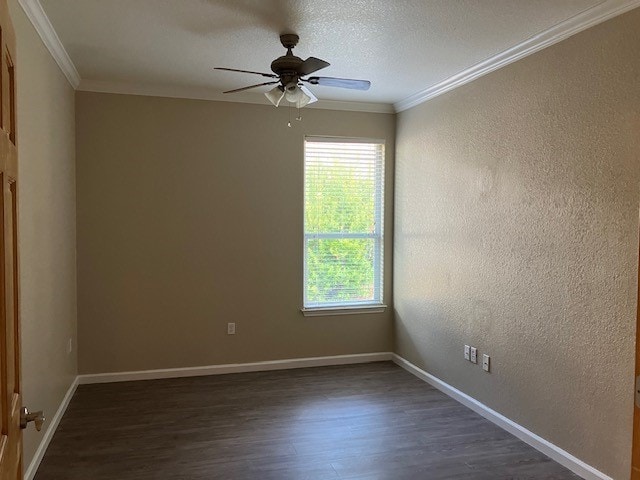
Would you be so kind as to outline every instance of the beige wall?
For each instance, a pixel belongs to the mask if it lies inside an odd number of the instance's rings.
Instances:
[[[397,130],[396,210],[394,295],[396,314],[397,352],[416,364],[616,479],[628,479],[630,464],[638,233],[640,138],[640,8],[587,31],[434,100],[399,114]],[[492,356],[493,370],[490,375],[462,358],[465,342]]]
[[[303,122],[287,129],[288,109],[259,105],[77,92],[77,115],[79,364],[81,373],[154,369],[381,351],[392,349],[392,311],[382,314],[305,318],[299,311],[302,302],[303,140],[304,134],[349,136],[387,139],[387,179],[393,179],[394,115],[305,109]],[[388,181],[387,251],[391,253],[392,181]],[[387,303],[391,296],[391,256],[387,255]],[[237,322],[237,335],[226,335],[226,322]]]
[[[612,476],[626,479],[629,466],[636,295],[640,109],[640,11],[633,11],[398,116],[397,214],[395,292],[397,351],[411,361]],[[298,312],[302,294],[302,140],[304,134],[387,138],[387,196],[393,189],[394,116],[306,109],[303,123],[287,129],[288,110],[263,106],[78,92],[76,98],[78,165],[78,246],[80,371],[86,373],[176,367],[391,350],[394,336],[392,314],[306,318]],[[66,355],[65,343],[75,330],[74,226],[73,93],[19,9],[12,5],[19,35],[21,182],[34,187],[21,190],[22,294],[26,405],[54,412],[75,373],[74,355]],[[461,359],[465,342],[493,356],[491,375]],[[39,437],[29,431],[25,437],[28,461]],[[387,249],[390,253],[392,209],[387,208]],[[226,322],[237,322],[238,335],[226,336]],[[390,288],[391,255],[387,255],[387,284]]]
[[[24,386],[24,405],[33,410],[43,409],[48,419],[54,415],[77,372],[76,351],[67,354],[67,342],[71,337],[75,346],[76,328],[76,282],[75,131],[74,92],[15,0],[10,0],[9,5],[17,36],[17,96],[19,171],[19,234],[21,267],[22,371]],[[25,469],[28,465],[44,434],[31,427],[24,432]]]

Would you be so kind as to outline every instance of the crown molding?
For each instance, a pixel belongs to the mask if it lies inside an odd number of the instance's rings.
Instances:
[[[80,76],[76,68],[38,0],[18,0],[19,4],[32,24],[52,56],[73,88],[76,89],[80,83]]]
[[[425,102],[552,45],[589,28],[640,6],[640,0],[604,0],[598,4],[504,51],[427,88],[393,104],[323,100],[306,108],[314,108],[375,113],[391,113],[403,111]],[[191,87],[169,86],[124,82],[81,79],[79,74],[42,7],[39,0],[17,0],[38,33],[47,48],[74,89],[84,91],[206,100],[269,105],[262,95],[251,93],[237,94],[231,97],[206,87]]]
[[[468,83],[480,77],[541,50],[589,28],[640,6],[640,0],[606,0],[496,55],[485,60],[419,92],[408,97],[394,104],[396,112],[404,111]]]
[[[246,103],[272,106],[262,94],[242,92],[231,95],[225,95],[216,89],[205,87],[188,87],[146,84],[135,82],[113,81],[94,80],[82,79],[77,89],[80,91],[132,95],[205,100],[238,103]],[[323,100],[317,102],[304,108],[351,111],[373,113],[395,113],[392,104]]]

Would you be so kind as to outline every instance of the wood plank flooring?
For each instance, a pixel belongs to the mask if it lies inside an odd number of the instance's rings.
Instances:
[[[191,480],[279,480],[530,479],[579,479],[575,475],[527,445],[390,362],[359,365],[79,386],[36,475],[36,480],[156,480],[160,479]]]

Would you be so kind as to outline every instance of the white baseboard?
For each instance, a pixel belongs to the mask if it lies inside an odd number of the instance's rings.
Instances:
[[[423,370],[396,354],[389,352],[291,359],[237,364],[231,364],[155,370],[79,375],[70,386],[56,413],[52,418],[37,450],[24,476],[24,480],[33,480],[49,444],[68,405],[79,384],[88,384],[212,375],[289,369],[324,366],[353,364],[392,360],[401,367],[492,422],[572,471],[587,480],[613,480],[613,479],[548,441],[523,427],[464,393]]]
[[[569,453],[490,408],[464,393],[418,367],[397,354],[392,354],[392,360],[401,367],[457,401],[523,441],[586,480],[613,480],[612,478],[589,465]]]
[[[55,414],[48,423],[47,428],[37,449],[24,475],[24,480],[33,480],[33,479],[49,445],[66,410],[78,386],[78,377],[76,377],[68,389],[58,409]]]
[[[33,479],[59,424],[76,390],[78,385],[155,379],[201,376],[288,369],[325,366],[356,364],[392,360],[394,353],[388,352],[372,353],[292,359],[236,364],[218,365],[169,369],[82,375],[77,375],[69,388],[56,413],[52,418],[37,450],[24,475],[24,480],[33,480]]]
[[[79,384],[90,384],[143,380],[201,376],[253,372],[313,367],[354,364],[381,361],[388,361],[392,359],[394,353],[388,352],[345,355],[289,359],[236,364],[229,364],[193,367],[110,373],[78,375]]]

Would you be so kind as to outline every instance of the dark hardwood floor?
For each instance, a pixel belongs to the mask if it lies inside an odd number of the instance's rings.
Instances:
[[[300,480],[323,479],[397,480],[410,479],[578,479],[575,475],[527,445],[390,362],[359,365],[80,386],[59,426],[36,476],[36,480],[136,480],[159,479]]]

